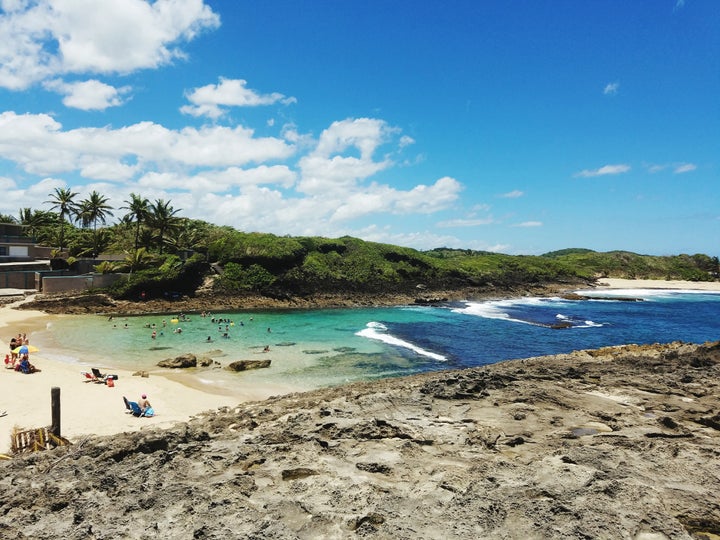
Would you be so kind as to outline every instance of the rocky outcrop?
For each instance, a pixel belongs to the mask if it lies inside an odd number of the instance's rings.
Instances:
[[[242,360],[231,362],[227,367],[228,370],[235,371],[244,371],[254,369],[266,368],[270,367],[271,363],[271,359],[266,359],[262,360]]]
[[[167,368],[189,368],[196,367],[198,363],[197,357],[193,354],[187,352],[186,354],[178,356],[173,359],[169,358],[161,361],[157,363],[157,366]]]
[[[379,293],[355,291],[302,295],[264,296],[256,293],[218,294],[212,292],[198,293],[194,296],[175,299],[155,298],[142,301],[119,300],[102,293],[82,294],[71,293],[37,294],[31,299],[17,305],[17,309],[36,309],[47,313],[80,314],[92,313],[113,314],[184,313],[207,311],[211,312],[250,309],[307,309],[333,307],[363,307],[420,304],[431,305],[450,301],[480,299],[489,299],[531,295],[539,296],[553,294],[568,288],[571,284],[528,285],[502,288],[490,286],[467,287],[438,291],[419,291],[415,293]]]
[[[476,368],[355,384],[284,396],[209,412],[168,430],[148,430],[80,441],[71,446],[0,462],[0,538],[267,538],[278,540],[321,538],[435,539],[596,538],[704,540],[720,536],[720,478],[717,471],[720,450],[720,343],[697,345],[678,343],[620,347],[512,361]]]

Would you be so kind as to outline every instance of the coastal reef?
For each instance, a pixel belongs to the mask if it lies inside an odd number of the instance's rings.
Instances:
[[[674,342],[666,345],[624,346],[505,362],[477,368],[361,383],[284,396],[205,413],[167,430],[152,430],[74,441],[74,445],[22,456],[0,463],[0,538],[108,539],[112,538],[279,539],[350,538],[436,539],[607,538],[643,540],[720,539],[720,342],[699,345]]]

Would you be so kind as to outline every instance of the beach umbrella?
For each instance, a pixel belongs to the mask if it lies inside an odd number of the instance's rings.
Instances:
[[[31,345],[22,345],[13,350],[13,353],[18,354],[27,354],[37,352],[40,350],[36,347]]]

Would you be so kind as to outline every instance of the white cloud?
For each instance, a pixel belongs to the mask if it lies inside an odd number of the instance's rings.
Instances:
[[[586,169],[579,172],[574,175],[576,177],[582,177],[587,178],[608,175],[612,175],[621,174],[627,172],[631,170],[631,166],[624,164],[616,164],[612,165],[606,165],[601,167],[597,169],[591,170]]]
[[[690,163],[675,163],[669,164],[657,164],[647,165],[647,169],[649,173],[654,174],[668,169],[672,169],[673,174],[681,174],[693,171],[697,169],[697,165]]]
[[[444,177],[429,186],[419,185],[408,191],[397,190],[385,185],[372,184],[369,188],[357,190],[350,192],[337,202],[337,209],[332,213],[331,221],[341,221],[353,219],[375,213],[383,212],[398,214],[430,214],[446,208],[457,199],[458,194],[462,187],[455,179]]]
[[[130,91],[130,87],[126,87],[117,88],[94,79],[80,82],[68,83],[58,79],[44,82],[44,87],[65,96],[62,103],[67,107],[85,110],[104,110],[110,107],[121,106],[124,102],[122,96]]]
[[[539,227],[543,226],[543,223],[539,221],[528,221],[512,225],[515,227],[528,227],[526,228],[535,227]]]
[[[294,97],[287,97],[280,93],[260,94],[246,87],[247,81],[240,79],[226,79],[221,77],[217,86],[212,84],[197,88],[185,94],[191,104],[181,107],[181,112],[197,117],[206,116],[214,119],[219,117],[225,113],[225,107],[231,106],[240,107],[250,107],[275,104],[279,102],[286,105],[297,102]]]
[[[91,185],[100,186],[114,208],[120,208],[131,192],[138,192],[151,199],[167,199],[186,216],[242,229],[287,234],[327,235],[356,234],[367,217],[381,214],[426,215],[449,208],[456,202],[463,187],[457,180],[446,176],[428,184],[417,184],[404,190],[371,179],[372,175],[396,165],[388,156],[396,154],[403,142],[398,130],[377,119],[350,119],[333,123],[315,141],[297,133],[295,126],[287,126],[288,138],[256,137],[251,129],[214,126],[173,130],[152,122],[142,122],[115,129],[110,127],[66,129],[50,115],[0,113],[0,158],[11,162],[28,177],[44,176],[43,180],[26,188],[8,182],[0,212],[13,212],[23,206],[40,207],[55,187],[66,187],[68,181],[59,179],[58,175],[92,179],[95,183],[72,189],[85,193]],[[298,161],[294,158],[299,150],[306,153]],[[287,139],[301,141],[299,145],[289,144]],[[386,146],[388,152],[380,155],[380,149]]]
[[[125,74],[140,69],[156,68],[186,56],[178,44],[194,39],[201,31],[217,28],[220,23],[219,17],[201,0],[159,0],[152,3],[142,0],[37,0],[33,2],[17,2],[3,4],[11,7],[0,15],[0,87],[16,90],[22,90],[38,82],[68,73],[87,74]]]
[[[456,237],[447,235],[439,235],[430,231],[423,231],[408,233],[397,232],[392,230],[388,227],[379,227],[375,225],[371,225],[358,230],[348,230],[343,233],[370,241],[411,247],[421,250],[428,250],[440,247],[461,248],[468,248],[467,241],[460,240]]]
[[[378,161],[374,161],[374,153],[379,146],[389,140],[398,130],[389,126],[382,120],[366,118],[335,121],[331,126],[322,132],[314,150],[300,160],[301,179],[298,188],[301,192],[311,195],[327,194],[338,190],[343,191],[353,187],[359,181],[365,179],[389,167],[393,163],[387,158]],[[339,155],[348,151],[354,155]]]
[[[514,190],[509,192],[505,193],[499,195],[499,197],[504,198],[518,198],[524,196],[524,192],[519,190]]]
[[[138,162],[144,167],[228,167],[286,158],[294,154],[294,148],[283,140],[270,137],[256,138],[252,129],[240,127],[232,128],[213,126],[172,130],[151,122],[144,122],[117,129],[105,128],[81,128],[63,131],[62,126],[48,115],[18,115],[13,112],[0,113],[0,156],[16,163],[27,172],[35,174],[58,174],[92,166],[99,162],[104,167],[126,168],[129,161]],[[118,177],[114,174],[105,179],[114,180]]]
[[[676,165],[673,171],[676,174],[680,174],[689,172],[693,171],[697,169],[697,165],[690,163],[684,163]]]
[[[442,228],[471,227],[490,225],[496,222],[492,217],[487,217],[485,218],[463,219],[458,219],[448,220],[437,223],[437,226]]]
[[[415,140],[407,135],[403,135],[400,139],[399,144],[400,148],[402,148],[415,144]]]
[[[620,85],[619,82],[617,82],[607,83],[603,90],[603,94],[606,95],[615,95],[618,93]]]

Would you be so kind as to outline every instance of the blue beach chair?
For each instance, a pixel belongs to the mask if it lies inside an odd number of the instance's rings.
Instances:
[[[138,417],[144,416],[143,412],[137,402],[129,401],[124,395],[123,398],[128,414],[132,414],[133,416]]]

